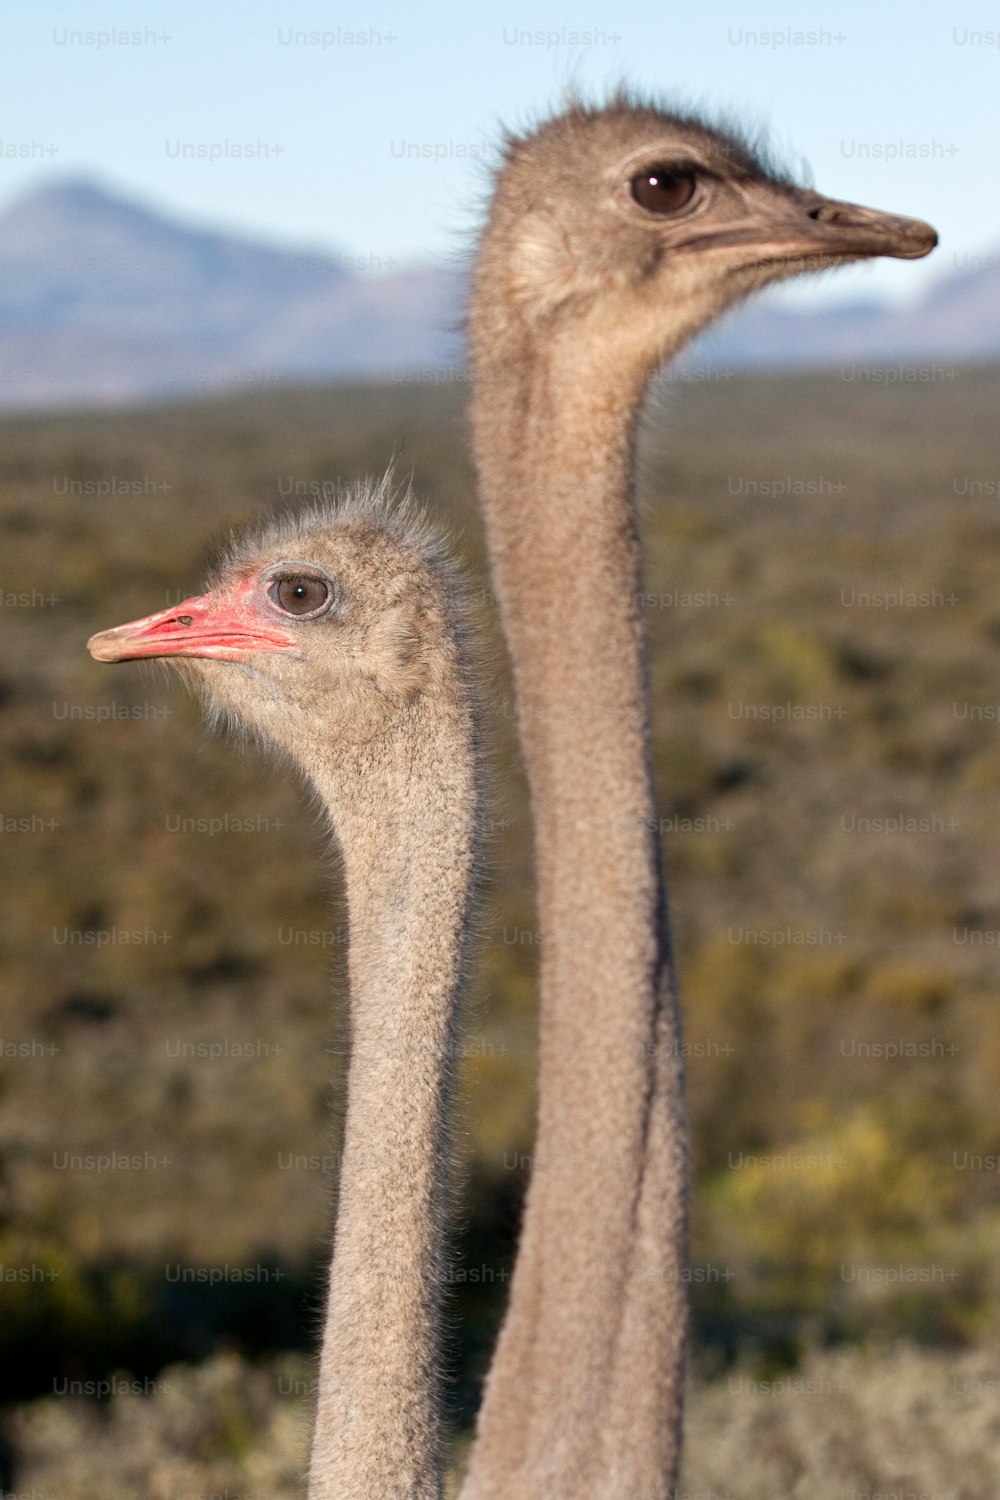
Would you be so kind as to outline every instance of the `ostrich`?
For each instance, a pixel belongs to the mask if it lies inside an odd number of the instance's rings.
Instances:
[[[228,719],[297,767],[318,796],[341,850],[349,908],[351,1048],[339,1202],[321,1359],[309,1493],[313,1500],[435,1500],[440,1494],[438,1336],[448,1153],[448,1122],[457,1002],[465,967],[479,806],[478,753],[468,637],[457,572],[429,528],[410,505],[391,505],[386,482],[355,490],[335,508],[318,508],[244,536],[225,555],[206,595],[92,637],[88,649],[101,662],[159,658],[177,662],[216,718]]]
[[[679,1454],[686,1317],[687,1150],[680,1029],[653,802],[633,474],[637,413],[652,372],[713,318],[769,282],[869,257],[923,257],[937,241],[927,224],[828,199],[796,185],[739,135],[620,96],[598,110],[576,103],[528,135],[508,138],[475,265],[470,314],[473,443],[495,583],[514,671],[520,734],[534,810],[538,909],[543,936],[537,1144],[506,1319],[487,1384],[463,1500],[662,1500],[674,1492]]]

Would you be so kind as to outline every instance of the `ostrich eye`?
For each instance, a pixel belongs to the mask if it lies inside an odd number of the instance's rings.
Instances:
[[[310,575],[299,574],[280,577],[273,581],[267,591],[268,597],[277,608],[290,615],[302,617],[318,614],[326,608],[332,597],[331,587],[326,580]]]
[[[659,216],[667,216],[677,213],[689,205],[695,193],[696,181],[694,175],[689,171],[660,164],[642,170],[631,179],[630,187],[633,200],[641,207],[650,213]]]

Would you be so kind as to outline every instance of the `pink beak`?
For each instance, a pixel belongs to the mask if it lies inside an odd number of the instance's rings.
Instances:
[[[87,644],[90,654],[98,661],[111,662],[173,656],[203,657],[227,661],[239,661],[249,652],[290,650],[298,647],[295,637],[276,622],[272,625],[258,619],[255,607],[254,584],[244,584],[234,595],[209,594],[191,598],[176,606],[92,636]]]

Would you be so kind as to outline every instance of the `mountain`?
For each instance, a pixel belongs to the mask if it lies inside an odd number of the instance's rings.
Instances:
[[[65,178],[41,186],[0,214],[0,408],[15,409],[133,402],[244,385],[314,378],[425,378],[458,362],[461,350],[454,330],[463,302],[460,276],[434,266],[415,266],[364,276],[333,255],[289,250],[187,224],[115,194],[87,178]],[[802,312],[762,298],[705,335],[685,358],[686,365],[750,368],[900,360],[986,360],[1000,357],[1000,255],[985,255],[971,268],[944,276],[918,301],[900,308],[869,302]]]
[[[834,306],[814,311],[795,311],[775,305],[766,296],[747,306],[702,337],[696,348],[701,362],[746,367],[785,367],[915,360],[960,362],[989,361],[1000,358],[1000,252],[971,258],[970,268],[939,277],[919,299],[897,308],[871,301]]]
[[[448,276],[438,269],[415,267],[376,277],[359,275],[330,255],[277,249],[248,239],[188,226],[111,193],[86,179],[67,179],[45,186],[14,204],[0,219],[0,405],[9,409],[85,403],[119,403],[242,384],[334,375],[399,377],[455,358],[455,339],[447,331],[458,296]]]

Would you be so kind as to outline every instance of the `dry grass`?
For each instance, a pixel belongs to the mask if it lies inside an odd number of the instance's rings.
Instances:
[[[677,1500],[899,1500],[993,1500],[1000,1491],[1000,1350],[943,1354],[902,1346],[877,1353],[852,1350],[809,1355],[795,1374],[762,1381],[737,1368],[723,1382],[693,1385],[689,1394],[685,1467]],[[219,1355],[200,1367],[175,1366],[163,1372],[149,1395],[116,1394],[102,1411],[83,1400],[47,1398],[21,1408],[14,1435],[21,1457],[19,1492],[59,1500],[186,1500],[220,1495],[230,1500],[301,1500],[309,1427],[309,1373],[304,1361],[288,1358],[251,1368],[233,1355]],[[458,1469],[451,1476],[450,1492],[456,1493]]]
[[[995,1022],[1000,924],[1000,633],[996,423],[1000,370],[957,370],[953,382],[865,387],[836,375],[676,385],[643,450],[655,755],[686,1015],[697,1176],[693,1290],[698,1370],[714,1374],[759,1349],[780,1368],[828,1337],[974,1345],[996,1328],[1000,1038]],[[115,1367],[150,1376],[232,1345],[249,1358],[312,1347],[337,1157],[338,1036],[328,990],[344,921],[326,883],[319,840],[296,786],[221,741],[202,745],[195,709],[164,676],[89,662],[86,635],[197,589],[206,538],[290,492],[379,468],[392,448],[458,540],[489,600],[458,388],[279,391],[177,408],[0,422],[0,519],[7,654],[2,672],[0,869],[9,905],[0,948],[0,1400],[27,1401],[70,1373],[96,1379]],[[492,888],[462,1071],[469,1164],[460,1262],[476,1276],[457,1296],[456,1405],[469,1418],[500,1307],[532,1136],[535,962],[529,829],[513,740],[510,694],[501,656],[489,675],[497,786]],[[136,944],[65,944],[63,929],[90,938],[112,929],[168,935]],[[178,1265],[227,1273],[220,1284],[189,1288],[169,1280]],[[855,595],[901,591],[930,603],[858,604]],[[909,1282],[858,1274],[901,1265],[916,1273]],[[260,1265],[275,1279],[249,1286],[231,1274]],[[140,486],[101,497],[93,488],[112,479]],[[257,831],[208,831],[227,816]],[[723,1392],[729,1432],[742,1399]],[[118,1152],[139,1166],[88,1166]]]

